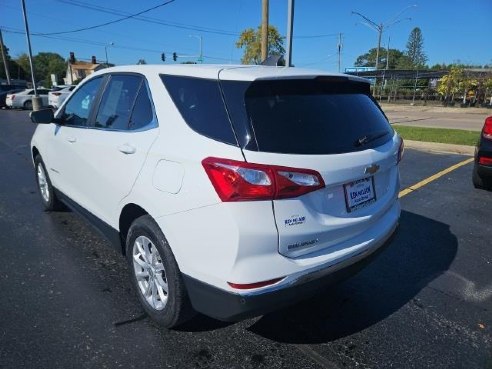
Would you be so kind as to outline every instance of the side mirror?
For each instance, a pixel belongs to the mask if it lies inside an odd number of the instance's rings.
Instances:
[[[48,124],[53,122],[54,120],[54,115],[53,110],[48,108],[49,109],[44,109],[36,111],[32,111],[30,114],[30,118],[33,123],[40,124]]]

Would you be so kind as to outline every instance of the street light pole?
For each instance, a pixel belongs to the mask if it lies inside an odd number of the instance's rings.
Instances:
[[[32,82],[34,91],[34,95],[32,99],[32,107],[35,111],[41,109],[41,99],[38,95],[36,86],[34,70],[32,58],[32,51],[30,37],[29,29],[28,25],[27,14],[24,0],[21,0],[24,21],[26,33],[27,42],[28,46],[28,54],[31,72]]]
[[[292,44],[293,32],[294,10],[294,0],[288,0],[288,14],[287,35],[287,39],[286,66],[291,68],[292,64]]]
[[[199,41],[199,57],[197,61],[200,63],[203,63],[203,43],[202,36],[200,35],[189,35],[189,37],[194,37],[198,39]]]
[[[417,6],[415,5],[411,5],[406,7],[401,11],[390,21],[384,24],[382,23],[378,24],[372,20],[362,14],[358,12],[353,11],[350,13],[360,16],[363,20],[362,24],[363,24],[378,32],[378,43],[376,53],[376,58],[375,67],[377,71],[379,68],[379,57],[381,42],[383,31],[386,27],[386,29],[393,25],[401,22],[404,20],[411,20],[411,18],[407,18],[399,19],[400,16],[408,9]]]
[[[111,43],[104,46],[105,50],[106,63],[106,67],[109,67],[108,57],[107,48],[113,46],[114,44],[114,42],[111,42]]]

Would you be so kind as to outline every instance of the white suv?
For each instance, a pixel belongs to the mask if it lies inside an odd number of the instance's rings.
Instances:
[[[31,118],[38,125],[32,140],[32,154],[42,202],[47,211],[55,210],[62,202],[86,216],[127,257],[139,297],[148,315],[165,326],[172,327],[184,321],[197,311],[218,319],[232,321],[261,314],[310,296],[329,284],[355,273],[387,244],[397,227],[400,214],[398,165],[403,151],[403,143],[371,96],[368,81],[355,77],[294,68],[250,66],[144,66],[114,67],[94,74],[77,87],[54,116],[50,109],[32,113]]]

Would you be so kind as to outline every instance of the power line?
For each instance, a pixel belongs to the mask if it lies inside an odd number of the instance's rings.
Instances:
[[[230,36],[238,36],[239,33],[213,28],[199,26],[180,23],[164,21],[157,18],[150,17],[146,16],[145,17],[135,16],[134,19],[142,21],[149,23],[152,23],[174,28],[183,29],[202,32]],[[55,0],[62,3],[87,9],[100,12],[109,14],[122,16],[123,15],[128,15],[129,13],[125,12],[115,9],[91,4],[76,0]]]
[[[338,37],[339,35],[339,33],[334,33],[332,34],[326,34],[314,35],[310,35],[294,36],[294,38],[301,39],[310,39],[321,38],[334,37]]]
[[[69,31],[56,32],[48,33],[37,33],[37,35],[43,36],[52,35],[56,35],[63,34],[80,32],[88,30],[90,30],[98,28],[123,21],[129,19],[134,18],[140,15],[156,9],[162,7],[171,3],[175,1],[176,0],[169,0],[166,2],[137,13],[133,14],[131,14],[122,18],[101,24],[83,28],[78,29]]]
[[[58,40],[67,41],[73,43],[79,43],[91,45],[104,47],[107,43],[88,40],[77,38],[54,35],[35,34],[31,34],[32,36]],[[113,48],[124,49],[128,50],[148,52],[160,54],[163,52],[168,53],[172,52],[167,50],[162,50],[142,48],[129,46],[119,45],[114,45]],[[2,30],[7,33],[23,35],[26,33],[20,29],[13,28],[9,27],[1,27]],[[217,57],[208,55],[204,55],[204,57],[211,60],[224,61],[230,61],[230,59],[228,58]]]
[[[140,17],[142,16],[133,16],[134,19],[150,23],[181,29],[182,29],[227,36],[239,36],[240,33],[227,30],[214,28],[195,25],[176,22],[171,22],[148,16]],[[130,13],[115,9],[88,3],[78,0],[54,0],[58,2],[91,10],[108,14],[123,16],[128,16]],[[338,33],[334,33],[332,34],[308,35],[303,35],[295,36],[296,39],[308,39],[332,37],[338,37]]]

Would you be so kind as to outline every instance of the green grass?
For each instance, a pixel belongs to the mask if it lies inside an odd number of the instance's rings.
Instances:
[[[477,143],[481,132],[455,129],[428,128],[398,125],[394,125],[393,127],[404,139],[418,141],[443,143],[473,146]]]

